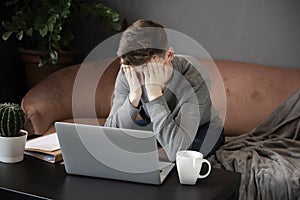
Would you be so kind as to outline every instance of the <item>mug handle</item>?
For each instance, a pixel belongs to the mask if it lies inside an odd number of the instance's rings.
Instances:
[[[205,159],[202,159],[202,164],[203,162],[206,163],[208,165],[208,169],[207,173],[203,175],[199,174],[198,177],[199,178],[205,178],[210,174],[211,170],[211,165],[209,161]]]

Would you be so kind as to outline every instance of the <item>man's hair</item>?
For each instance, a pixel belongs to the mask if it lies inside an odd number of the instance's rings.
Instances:
[[[123,64],[135,66],[141,65],[149,61],[154,55],[163,56],[168,46],[168,42],[167,35],[165,31],[163,26],[150,20],[139,19],[135,22],[124,31],[119,44],[119,48],[116,54],[123,59]]]

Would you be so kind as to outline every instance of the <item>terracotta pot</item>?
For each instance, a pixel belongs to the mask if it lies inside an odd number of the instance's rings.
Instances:
[[[39,51],[20,48],[17,50],[20,52],[21,56],[21,60],[23,61],[24,65],[27,82],[27,85],[29,89],[52,73],[64,67],[74,64],[74,60],[75,52],[72,50],[66,51],[62,51],[58,52],[59,56],[58,64],[54,65],[50,64],[46,64],[40,67],[39,68],[38,64],[40,60],[40,57],[43,53]]]

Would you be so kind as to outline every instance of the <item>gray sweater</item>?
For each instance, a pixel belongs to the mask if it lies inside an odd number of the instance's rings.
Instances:
[[[106,121],[105,126],[134,129],[138,129],[153,130],[157,140],[164,149],[168,157],[172,161],[176,160],[176,151],[188,149],[193,141],[199,127],[208,122],[215,121],[215,124],[219,124],[218,116],[211,117],[211,113],[212,105],[209,93],[209,78],[202,68],[201,75],[190,61],[189,57],[176,55],[172,62],[174,71],[171,78],[167,85],[163,90],[163,95],[149,102],[144,85],[142,88],[143,91],[139,108],[133,107],[129,101],[128,96],[130,89],[123,70],[119,71],[116,81],[112,108],[109,116]],[[149,124],[143,128],[135,124],[135,121],[138,114]]]

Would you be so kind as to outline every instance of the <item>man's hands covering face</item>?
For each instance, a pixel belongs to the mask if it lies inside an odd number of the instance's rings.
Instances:
[[[161,59],[157,58],[153,58],[150,62],[143,66],[143,70],[140,69],[141,66],[137,67],[126,65],[122,66],[124,72],[130,88],[129,99],[131,103],[134,107],[138,106],[142,93],[141,85],[144,84],[146,89],[149,101],[151,101],[156,98],[162,95],[162,87],[169,81],[172,74],[173,70],[171,63],[167,64]],[[136,70],[139,69],[140,78],[139,81]]]
[[[149,101],[150,101],[162,95],[162,88],[169,80],[172,74],[172,70],[171,66],[167,66],[166,62],[162,62],[159,58],[153,58],[147,65],[144,69],[145,83],[145,87],[147,91]]]
[[[129,100],[134,107],[137,107],[139,103],[142,94],[142,90],[140,82],[137,76],[137,74],[134,68],[134,67],[127,65],[123,65],[122,68],[125,74],[125,76],[129,85],[130,89],[129,98]]]

